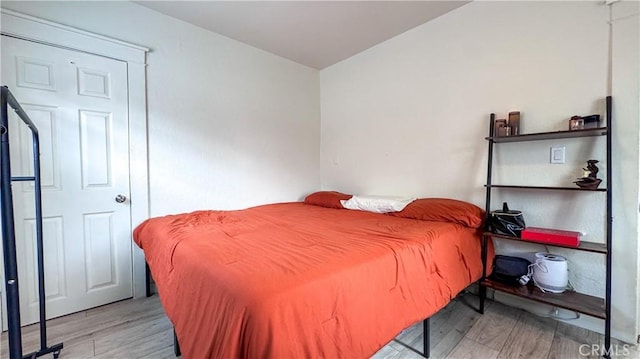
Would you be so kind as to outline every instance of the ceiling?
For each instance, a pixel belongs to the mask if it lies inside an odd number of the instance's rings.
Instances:
[[[305,65],[318,69],[322,69],[426,22],[465,4],[470,1],[136,1],[136,3],[170,16]]]

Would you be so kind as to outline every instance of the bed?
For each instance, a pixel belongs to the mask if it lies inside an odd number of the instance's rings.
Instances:
[[[391,340],[403,329],[434,314],[465,288],[482,277],[481,234],[484,211],[475,205],[451,199],[419,199],[412,202],[401,211],[383,214],[343,208],[340,201],[351,197],[340,193],[326,191],[313,193],[302,202],[278,203],[231,211],[200,211],[148,219],[134,230],[134,241],[143,250],[165,311],[174,326],[184,358],[367,358]]]

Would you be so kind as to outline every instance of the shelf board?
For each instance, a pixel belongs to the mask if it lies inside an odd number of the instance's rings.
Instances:
[[[554,244],[546,242],[531,240],[524,240],[520,238],[516,237],[501,235],[490,232],[484,232],[484,235],[494,238],[516,241],[545,245],[555,247],[566,248],[583,251],[606,254],[608,250],[605,244],[585,241],[580,241],[579,247],[574,247],[566,245],[558,244]]]
[[[520,142],[526,141],[549,140],[555,139],[574,138],[584,137],[603,136],[607,134],[607,127],[600,127],[600,128],[565,131],[544,132],[538,133],[525,134],[514,136],[486,137],[487,140],[491,140],[495,143]]]
[[[535,301],[566,309],[575,311],[598,318],[606,319],[605,301],[604,299],[568,290],[562,293],[545,293],[535,286],[510,286],[487,279],[485,279],[481,284],[487,287],[503,292]]]
[[[577,187],[564,187],[542,186],[533,186],[511,185],[497,185],[493,184],[491,185],[485,185],[485,187],[492,188],[498,188],[521,189],[526,189],[549,190],[573,191],[595,192],[606,192],[608,188],[584,189]]]

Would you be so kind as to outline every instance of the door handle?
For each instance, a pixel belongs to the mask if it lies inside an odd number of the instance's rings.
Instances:
[[[123,195],[119,194],[115,197],[115,201],[118,203],[124,203],[127,199],[127,197]]]

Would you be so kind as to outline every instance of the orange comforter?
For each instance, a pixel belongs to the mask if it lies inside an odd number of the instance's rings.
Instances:
[[[183,355],[187,358],[363,358],[370,356],[396,336],[402,329],[435,313],[467,286],[481,277],[480,231],[457,224],[406,219],[368,212],[326,208],[302,203],[285,203],[261,206],[237,211],[204,211],[149,219],[136,228],[133,238],[144,251],[166,313],[174,325]]]

